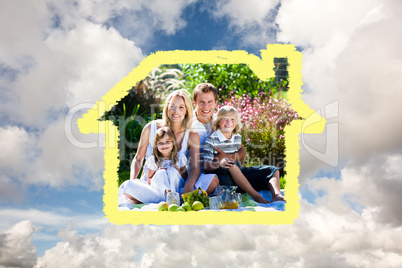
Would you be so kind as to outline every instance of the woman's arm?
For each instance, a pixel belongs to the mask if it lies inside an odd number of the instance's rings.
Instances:
[[[191,168],[190,173],[185,185],[183,192],[184,193],[193,191],[193,188],[199,177],[201,168],[200,165],[200,141],[198,133],[191,131],[189,135],[188,144],[191,160],[191,164],[190,162]]]
[[[135,156],[133,160],[132,161],[130,173],[130,179],[136,179],[142,167],[143,160],[144,160],[148,144],[149,144],[149,137],[151,125],[147,124],[144,128],[141,134],[141,135],[138,148]]]
[[[147,180],[150,185],[151,183],[151,181],[153,177],[156,172],[157,171],[153,170],[149,169],[148,171],[148,175]]]

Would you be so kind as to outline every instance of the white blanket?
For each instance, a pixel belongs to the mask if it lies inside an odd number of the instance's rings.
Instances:
[[[238,209],[220,210],[218,211],[239,211],[239,212],[247,210],[248,211],[285,211],[285,206],[286,202],[282,201],[278,201],[265,204],[257,203],[252,198],[246,201],[240,205]],[[123,210],[146,211],[157,211],[158,204],[154,203],[150,203],[152,204],[134,205],[124,204],[120,205],[119,210]],[[271,201],[272,197],[270,191],[263,190],[259,193],[267,200]],[[199,212],[206,211],[211,211],[207,208]],[[284,191],[282,189],[280,194],[284,195]]]

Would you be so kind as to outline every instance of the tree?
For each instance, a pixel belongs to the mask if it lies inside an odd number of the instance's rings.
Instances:
[[[244,94],[249,94],[253,97],[257,97],[260,92],[277,94],[279,92],[287,90],[287,80],[284,79],[275,83],[275,76],[266,81],[263,81],[257,77],[247,65],[243,64],[181,64],[180,66],[183,72],[186,86],[191,92],[197,84],[205,82],[211,83],[219,89],[219,96],[226,96],[230,93],[232,93],[240,96]]]

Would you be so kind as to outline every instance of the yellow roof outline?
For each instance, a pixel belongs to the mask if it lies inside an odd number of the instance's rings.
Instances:
[[[266,49],[261,51],[261,58],[245,51],[228,51],[222,50],[200,51],[159,51],[148,56],[135,68],[96,103],[92,109],[82,116],[77,122],[80,130],[83,134],[94,133],[105,133],[105,170],[103,175],[105,180],[104,191],[104,209],[105,215],[112,223],[119,224],[185,225],[219,224],[291,224],[298,216],[300,207],[298,193],[298,177],[300,169],[299,162],[299,133],[321,133],[325,126],[326,121],[306,104],[301,99],[302,87],[302,53],[297,51],[294,45],[282,44],[268,44]],[[98,121],[100,117],[120,100],[127,95],[129,90],[139,81],[143,79],[156,67],[162,64],[208,63],[213,64],[236,64],[241,63],[246,64],[262,81],[274,77],[274,58],[286,57],[289,64],[288,68],[289,80],[288,101],[304,120],[294,120],[291,125],[285,128],[286,166],[287,171],[285,193],[287,201],[284,212],[259,212],[245,211],[241,212],[227,211],[206,211],[178,213],[146,211],[119,211],[117,202],[118,190],[117,182],[118,178],[117,171],[119,163],[118,130],[111,121]]]

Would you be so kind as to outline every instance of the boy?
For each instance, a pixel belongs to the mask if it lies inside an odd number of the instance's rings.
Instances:
[[[200,138],[200,151],[202,148],[206,139],[212,132],[212,120],[217,105],[218,93],[216,87],[209,83],[202,83],[197,85],[193,92],[193,101],[195,106],[193,119],[192,130],[198,133]],[[263,184],[264,188],[269,188],[272,194],[272,201],[284,201],[283,197],[280,193],[280,187],[279,170],[275,172],[272,177],[269,171],[269,166],[256,166],[242,169],[248,169],[242,172],[244,176],[248,179],[252,177],[264,178],[268,177],[269,179],[268,186]],[[229,158],[236,161],[241,162],[246,158],[246,151],[243,145],[241,145],[238,151],[234,153],[226,153],[218,148],[215,148],[218,153],[215,157],[218,161]],[[220,176],[220,180],[227,185],[235,185],[235,184],[230,174],[224,176]]]
[[[223,152],[231,154],[236,153],[242,145],[242,138],[238,133],[241,127],[238,111],[233,106],[222,106],[217,113],[217,118],[213,121],[212,126],[214,132],[206,140],[203,149],[202,161],[204,159],[204,168],[207,173],[215,173],[219,177],[221,185],[234,185],[229,181],[225,180],[225,176],[229,173],[235,184],[239,186],[241,190],[250,194],[256,202],[265,204],[270,202],[264,198],[255,190],[266,184],[268,185],[267,177],[247,179],[243,174],[241,165],[236,161],[228,157],[218,161],[214,161],[214,154],[218,154],[215,148],[220,148]],[[274,167],[270,167],[272,176],[278,168]]]

